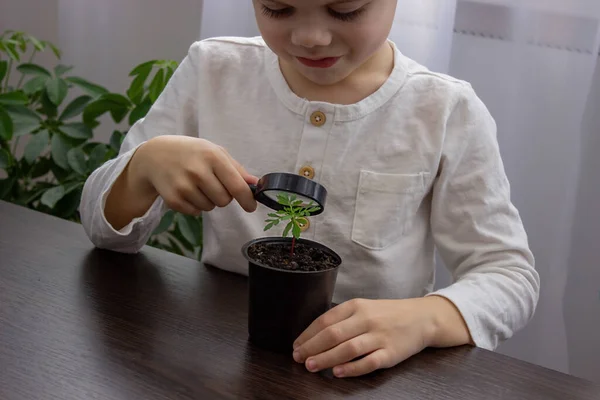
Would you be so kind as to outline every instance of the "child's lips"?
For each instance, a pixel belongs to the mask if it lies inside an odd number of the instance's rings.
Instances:
[[[316,68],[329,68],[335,65],[339,61],[340,57],[329,57],[317,59],[313,59],[301,57],[297,57],[298,61],[303,64],[309,67]]]

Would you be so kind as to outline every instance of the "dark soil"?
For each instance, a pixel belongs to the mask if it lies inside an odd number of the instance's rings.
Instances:
[[[322,271],[334,268],[338,266],[337,260],[328,253],[320,249],[309,246],[299,243],[295,244],[293,257],[291,254],[291,243],[275,243],[269,244],[263,243],[259,243],[251,246],[248,250],[248,255],[254,260],[259,263],[270,267],[284,270],[299,271]]]

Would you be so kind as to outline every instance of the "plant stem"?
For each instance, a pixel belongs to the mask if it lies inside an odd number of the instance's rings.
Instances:
[[[292,243],[290,256],[293,257],[294,253],[295,242],[295,238],[296,237],[292,236]]]
[[[21,86],[25,77],[25,74],[22,73],[19,81],[16,88],[19,89]],[[38,50],[34,48],[32,53],[29,59],[28,63],[32,63],[34,57],[37,51]]]
[[[8,86],[10,78],[13,62],[12,58],[10,59],[9,60],[7,74],[5,80],[4,90],[2,91],[6,92],[8,90]]]

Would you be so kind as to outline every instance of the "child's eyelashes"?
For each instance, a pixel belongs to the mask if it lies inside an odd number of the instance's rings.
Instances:
[[[330,15],[339,20],[346,22],[354,21],[356,19],[361,15],[362,15],[365,10],[365,8],[363,7],[351,12],[345,13],[338,12],[334,10],[330,9],[328,11]]]
[[[280,9],[272,9],[262,5],[262,13],[268,17],[276,19],[284,18],[293,15],[295,10],[291,7],[288,7]],[[352,21],[356,19],[365,11],[364,6],[354,11],[345,13],[339,12],[328,8],[328,12],[332,17],[341,21],[348,22]]]
[[[289,7],[281,9],[272,9],[267,7],[263,5],[262,8],[262,13],[268,17],[277,19],[278,18],[282,18],[290,16],[293,14],[293,8]]]

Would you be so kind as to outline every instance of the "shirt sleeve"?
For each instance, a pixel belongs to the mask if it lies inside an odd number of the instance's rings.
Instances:
[[[452,302],[463,316],[476,346],[488,349],[495,349],[501,341],[506,340],[526,325],[533,315],[538,301],[540,284],[539,275],[534,267],[534,257],[528,246],[528,239],[519,214],[510,198],[510,188],[497,143],[495,122],[487,109],[469,85],[465,84],[465,88],[449,117],[439,170],[433,187],[431,225],[434,239],[441,257],[453,276],[453,285],[429,294],[443,296]]]
[[[85,232],[96,247],[126,253],[136,253],[145,245],[167,209],[164,201],[160,196],[143,216],[132,220],[128,225],[117,231],[106,219],[104,211],[106,200],[112,187],[139,147],[152,138],[162,135],[172,135],[176,134],[192,136],[198,136],[198,128],[194,92],[197,86],[197,74],[200,45],[198,41],[190,49],[161,94],[144,118],[136,122],[125,136],[118,156],[101,166],[90,175],[85,183],[80,204],[80,215]]]

